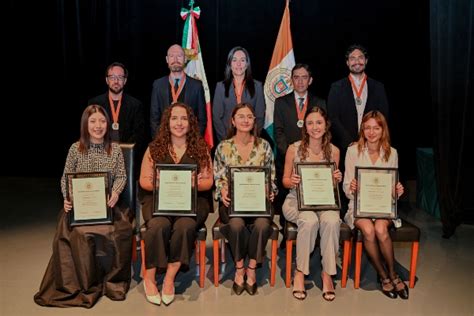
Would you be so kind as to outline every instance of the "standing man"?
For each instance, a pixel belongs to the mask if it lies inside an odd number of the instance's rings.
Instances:
[[[289,146],[302,138],[302,130],[304,117],[307,109],[317,106],[326,109],[326,104],[324,100],[312,95],[308,90],[313,80],[310,68],[307,64],[298,63],[293,67],[291,77],[293,88],[293,92],[281,97],[277,98],[274,105],[274,117],[275,139],[277,145],[276,166],[277,185],[279,193],[275,198],[275,209],[279,212],[288,193],[288,190],[284,188],[282,182],[286,151]],[[284,226],[284,217],[280,212],[280,224]],[[285,247],[285,240],[282,240],[281,247]]]
[[[125,93],[124,88],[127,82],[128,75],[128,71],[122,63],[114,62],[107,67],[105,74],[105,81],[108,87],[108,91],[101,95],[95,97],[89,100],[87,104],[98,104],[105,108],[112,122],[111,136],[113,141],[124,143],[135,143],[135,146],[138,159],[138,153],[141,153],[144,148],[146,143],[144,114],[142,102],[137,99]],[[140,159],[136,161],[141,161],[141,157]]]
[[[378,110],[388,119],[389,107],[385,90],[383,84],[367,76],[365,70],[368,60],[367,50],[363,47],[359,45],[351,45],[346,52],[346,63],[350,72],[348,76],[332,84],[329,92],[328,101],[328,114],[332,127],[333,143],[341,150],[341,166],[343,169],[345,153],[349,145],[358,139],[360,125],[363,116],[368,112],[374,110]]]
[[[159,128],[162,114],[168,105],[178,102],[182,102],[189,106],[193,109],[194,113],[198,119],[198,123],[201,135],[204,135],[207,122],[206,105],[203,86],[200,80],[193,79],[185,74],[184,70],[186,59],[184,49],[179,45],[175,44],[168,49],[166,59],[168,66],[170,70],[170,74],[154,81],[152,90],[150,112],[151,137],[154,138],[156,132]]]

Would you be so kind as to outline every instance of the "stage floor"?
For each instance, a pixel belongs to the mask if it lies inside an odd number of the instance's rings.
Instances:
[[[257,273],[259,287],[257,296],[252,297],[245,293],[240,296],[231,294],[232,278],[234,271],[232,262],[225,266],[220,287],[214,287],[212,280],[212,235],[208,234],[206,254],[207,258],[205,288],[199,288],[195,265],[188,272],[177,276],[175,301],[169,307],[152,305],[145,300],[142,283],[136,275],[126,300],[121,302],[115,302],[103,297],[92,309],[76,308],[65,309],[41,307],[34,303],[33,296],[38,289],[51,253],[51,243],[54,235],[57,214],[62,204],[58,179],[0,178],[1,221],[0,226],[0,316],[21,315],[172,315],[330,315],[474,315],[474,226],[463,225],[458,228],[455,235],[448,240],[442,239],[441,223],[423,211],[415,208],[409,200],[405,202],[401,212],[404,217],[421,228],[420,250],[417,268],[417,282],[414,289],[410,289],[410,298],[406,302],[400,299],[392,300],[384,296],[377,288],[375,272],[364,257],[362,263],[361,289],[353,289],[353,271],[351,267],[346,289],[340,287],[340,268],[336,280],[336,299],[332,302],[325,302],[321,296],[320,257],[316,253],[312,258],[312,273],[307,279],[308,298],[301,302],[293,298],[290,289],[285,288],[284,279],[285,251],[279,250],[275,287],[270,287],[268,259]],[[398,272],[407,279],[411,250],[409,244],[395,244],[395,256],[398,262]],[[211,227],[217,215],[213,213],[207,219],[207,228]],[[266,251],[270,254],[270,242]],[[226,261],[231,262],[229,254]]]

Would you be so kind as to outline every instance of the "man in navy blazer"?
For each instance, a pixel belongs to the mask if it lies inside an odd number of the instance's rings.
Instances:
[[[384,85],[376,80],[367,77],[365,73],[368,57],[366,49],[359,45],[351,45],[346,52],[346,63],[350,71],[349,76],[337,81],[332,84],[329,92],[327,108],[333,138],[332,142],[340,149],[341,155],[341,165],[343,165],[346,150],[350,144],[358,139],[359,130],[362,117],[366,113],[373,110],[379,110],[388,120],[389,107]]]
[[[184,49],[180,46],[176,44],[171,46],[168,50],[166,58],[167,63],[170,70],[170,74],[154,81],[152,91],[150,109],[150,115],[151,135],[153,139],[159,128],[162,114],[169,105],[176,102],[181,102],[191,107],[198,120],[198,123],[201,135],[204,135],[207,122],[206,107],[203,85],[200,80],[195,79],[185,74],[184,69],[186,59]]]

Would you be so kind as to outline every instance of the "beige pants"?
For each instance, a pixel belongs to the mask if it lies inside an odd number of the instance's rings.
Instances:
[[[318,230],[320,235],[320,245],[323,271],[330,275],[336,275],[336,259],[339,247],[340,221],[339,211],[298,211],[298,206],[296,196],[293,189],[287,196],[283,205],[282,210],[286,220],[296,224],[298,229],[296,248],[296,268],[307,276],[309,273],[309,267],[310,255],[315,246]]]

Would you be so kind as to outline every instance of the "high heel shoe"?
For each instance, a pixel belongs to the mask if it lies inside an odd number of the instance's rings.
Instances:
[[[143,279],[143,284],[146,297],[147,301],[151,303],[156,305],[160,305],[162,300],[159,291],[158,294],[153,295],[149,295],[147,289],[146,285],[146,281],[144,280]]]
[[[251,285],[248,284],[247,281],[243,285],[248,294],[253,296],[254,295],[256,294],[257,290],[257,283],[255,279],[255,283],[254,283]],[[257,268],[248,266],[247,268],[251,270],[255,270]]]
[[[392,280],[392,282],[394,286],[394,291],[396,291],[396,292],[401,299],[405,299],[405,300],[409,298],[409,291],[407,285],[402,281],[398,275],[397,275],[395,279]],[[398,288],[398,284],[402,283],[404,287],[399,290]]]
[[[232,291],[237,295],[241,295],[245,289],[245,283],[246,285],[245,278],[243,283],[239,285],[238,283],[234,281],[232,288]],[[236,270],[240,270],[245,268],[243,266],[241,267],[236,267]]]
[[[397,294],[395,290],[395,287],[392,282],[390,278],[385,278],[387,279],[380,279],[381,283],[381,289],[383,293],[384,294],[388,297],[392,299],[396,299],[397,298]],[[388,290],[387,290],[383,287],[390,284],[391,286],[392,284],[392,289]]]
[[[173,286],[173,293],[171,294],[164,294],[164,290],[162,288],[162,292],[163,292],[161,296],[162,301],[165,306],[169,306],[174,300],[175,296],[175,289]],[[164,288],[164,284],[163,282],[163,286]]]

